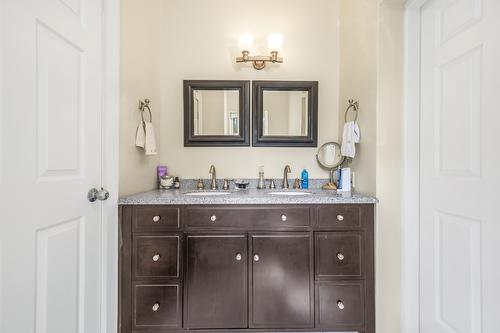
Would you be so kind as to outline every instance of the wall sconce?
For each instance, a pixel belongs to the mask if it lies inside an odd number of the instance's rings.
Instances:
[[[283,42],[283,35],[279,33],[273,33],[268,35],[268,48],[270,52],[270,56],[250,56],[250,51],[253,46],[253,36],[250,34],[246,34],[240,35],[239,40],[239,47],[242,53],[242,56],[236,58],[236,63],[243,63],[252,62],[254,69],[261,70],[265,67],[267,62],[276,63],[283,63],[283,58],[277,56],[281,50]]]

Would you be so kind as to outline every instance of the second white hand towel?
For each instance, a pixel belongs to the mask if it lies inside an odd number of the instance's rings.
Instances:
[[[352,122],[347,122],[344,126],[342,138],[341,150],[341,154],[347,157],[354,158],[356,153],[355,143],[359,143],[360,139],[360,130],[357,122],[351,121]]]
[[[153,124],[150,122],[146,121],[145,124],[145,145],[144,147],[146,156],[147,155],[157,155],[157,153],[155,135]]]

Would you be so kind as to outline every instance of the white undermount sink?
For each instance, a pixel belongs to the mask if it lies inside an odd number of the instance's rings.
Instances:
[[[202,191],[198,192],[190,192],[185,194],[185,195],[190,196],[216,196],[227,195],[231,194],[231,192],[223,191]]]
[[[292,196],[299,196],[310,195],[314,194],[312,192],[300,191],[278,191],[274,192],[269,192],[269,194],[273,195]]]

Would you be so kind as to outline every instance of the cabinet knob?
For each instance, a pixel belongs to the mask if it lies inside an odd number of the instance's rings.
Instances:
[[[337,303],[338,308],[341,310],[343,310],[345,307],[344,302],[343,304],[342,300],[338,300]]]
[[[161,219],[161,217],[157,215],[158,216],[154,216],[152,219],[154,223],[158,223]]]
[[[345,259],[345,255],[341,252],[338,252],[336,255],[336,256],[339,261],[343,261]]]
[[[281,220],[284,222],[288,221],[287,220],[287,216],[283,214],[282,216],[281,214]]]
[[[241,261],[242,260],[242,256],[241,253],[237,253],[235,258],[236,258],[237,261]]]
[[[210,218],[211,221],[214,222],[218,219],[217,218],[216,215],[212,215]]]
[[[338,219],[336,220],[340,222],[344,220],[344,216],[339,214],[336,218]]]
[[[159,253],[156,253],[152,258],[153,261],[155,262],[159,261],[159,260],[161,257]]]
[[[160,307],[160,303],[158,302],[157,302],[152,306],[152,310],[155,312],[156,312],[158,311]]]
[[[258,254],[254,254],[253,259],[256,263],[257,262],[261,259],[260,258]]]

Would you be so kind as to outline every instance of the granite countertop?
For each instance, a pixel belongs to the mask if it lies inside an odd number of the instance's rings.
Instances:
[[[374,204],[378,202],[376,198],[369,196],[356,193],[338,193],[335,191],[327,191],[320,189],[298,190],[283,190],[279,189],[273,190],[260,190],[254,189],[222,191],[216,192],[230,192],[230,194],[213,196],[207,195],[194,196],[185,194],[196,192],[204,192],[190,189],[179,190],[155,190],[120,198],[119,205],[202,205],[255,204]],[[313,193],[309,195],[296,195],[292,196],[271,194],[271,192],[282,192],[284,191],[297,192],[301,191]]]

